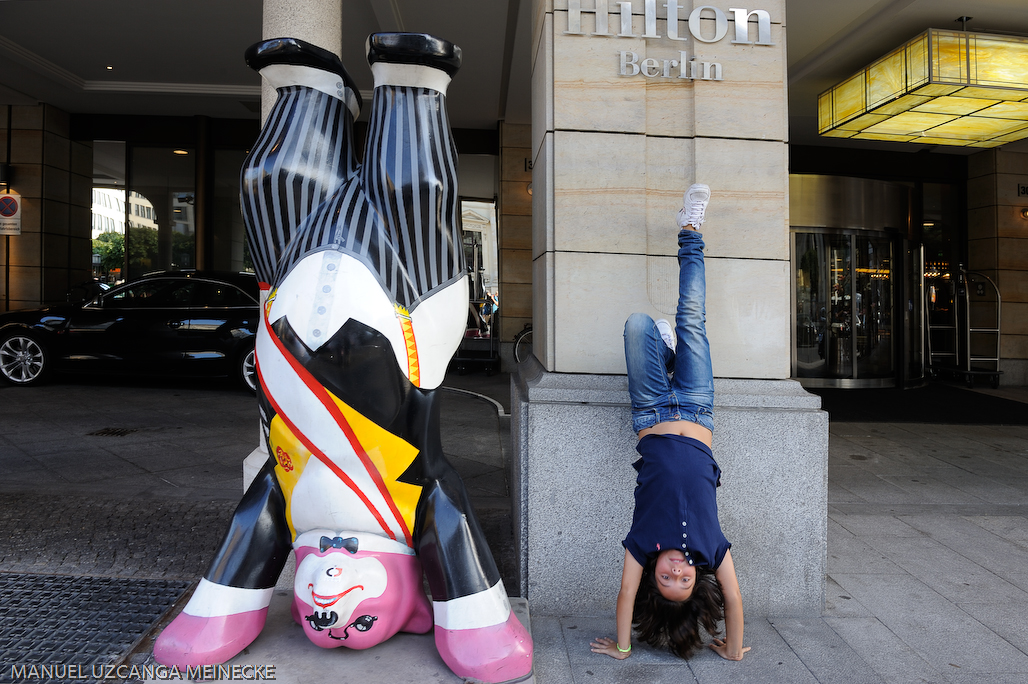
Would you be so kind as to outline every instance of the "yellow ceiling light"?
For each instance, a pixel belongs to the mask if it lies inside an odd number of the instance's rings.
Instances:
[[[821,136],[977,147],[993,147],[1028,137],[1028,38],[947,30],[929,29],[822,94],[818,97],[818,123]]]

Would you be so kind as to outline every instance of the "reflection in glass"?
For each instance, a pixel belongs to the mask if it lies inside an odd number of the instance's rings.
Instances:
[[[892,243],[886,235],[878,236],[795,232],[796,328],[795,332],[796,358],[795,376],[801,378],[849,379],[861,378],[891,378],[895,367],[893,344],[893,290]]]

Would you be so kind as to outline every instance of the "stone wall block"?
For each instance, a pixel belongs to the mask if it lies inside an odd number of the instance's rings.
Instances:
[[[709,255],[789,260],[787,146],[779,142],[707,139],[701,138],[695,141],[695,179],[711,186],[711,199],[703,228]]]
[[[69,176],[70,183],[69,198],[71,205],[91,209],[92,203],[92,189],[93,185],[91,176],[72,173]]]
[[[11,185],[11,189],[21,194],[23,198],[38,198],[42,197],[42,189],[43,167],[39,164],[33,164],[23,163],[21,164],[12,164],[13,182]]]
[[[647,53],[647,42],[640,38],[608,38],[585,35],[564,35],[567,25],[567,13],[556,13],[554,19],[553,52],[553,120],[555,129],[570,129],[583,131],[617,131],[627,133],[644,133],[646,124],[646,93],[647,79],[641,76],[630,78],[620,76],[620,51],[631,51],[645,60]],[[641,33],[642,19],[637,17],[639,27],[636,33]]]
[[[74,237],[90,239],[92,234],[91,217],[91,207],[85,207],[73,205],[69,207],[69,234]]]
[[[501,243],[505,248],[531,250],[532,246],[532,216],[504,215],[501,227]]]
[[[1028,302],[1028,270],[1000,270],[997,275],[997,285],[1000,289],[1004,304],[1008,302]]]
[[[70,175],[68,171],[48,166],[43,166],[42,171],[44,197],[66,203],[70,200]]]
[[[554,130],[554,67],[552,58],[553,52],[553,18],[551,14],[545,14],[539,28],[539,39],[533,50],[532,83],[532,145],[533,155],[538,165],[538,157],[542,152],[544,137]]]
[[[978,177],[970,178],[967,184],[968,200],[968,209],[973,209],[994,206],[997,202],[997,191],[996,178],[995,174]]]
[[[976,178],[993,174],[996,172],[997,158],[996,160],[997,150],[993,149],[988,149],[968,156],[968,178]]]
[[[532,284],[532,264],[527,250],[516,250],[500,249],[500,281],[506,283],[513,283]]]
[[[543,366],[552,369],[554,365],[554,345],[551,332],[554,328],[555,308],[554,301],[556,285],[555,280],[555,253],[546,252],[533,260],[532,314],[534,335],[533,353],[542,362]]]
[[[70,170],[74,173],[86,176],[91,178],[93,171],[93,147],[91,141],[70,141],[70,155],[71,159]]]
[[[10,264],[13,266],[38,269],[40,261],[41,234],[23,232],[20,236],[11,236],[10,249]],[[14,289],[12,285],[12,298]],[[36,272],[38,278],[38,270]]]
[[[997,235],[997,207],[993,206],[988,206],[969,210],[968,213],[968,235],[969,239],[978,239],[995,238]]]
[[[46,264],[46,271],[57,269],[67,269],[69,265],[69,250],[68,237],[65,235],[45,233],[43,237],[44,263]],[[47,297],[48,301],[52,301],[51,297]]]
[[[1001,337],[1001,354],[1002,360],[1019,359],[1028,359],[1028,335],[1023,335],[1003,334]]]
[[[646,248],[646,235],[641,224],[645,214],[647,169],[645,136],[559,131],[554,134],[554,165],[562,171],[554,180],[554,250],[627,253],[643,253]]]
[[[1004,299],[1002,306],[1002,316],[1001,333],[1004,335],[1028,335],[1028,302],[1009,301]]]
[[[37,307],[41,300],[41,289],[40,274],[38,266],[25,266],[17,265],[13,260],[14,247],[12,243],[12,264],[10,270],[10,306],[12,310],[23,308],[30,308]]]
[[[1028,176],[1028,153],[1022,152],[1014,152],[1001,148],[995,150],[995,164],[994,168],[995,172],[1002,174],[1011,174],[1024,176]]]
[[[71,162],[70,151],[70,141],[66,138],[45,130],[43,134],[43,163],[66,171],[70,171]]]
[[[66,139],[70,137],[70,114],[52,105],[43,105],[44,111],[43,127],[46,131],[57,135]]]
[[[29,130],[13,129],[11,133],[11,164],[41,164],[43,156],[43,132],[39,130]]]
[[[501,165],[501,180],[510,181],[530,182],[532,178],[532,152],[530,147],[503,147],[503,159]]]
[[[44,221],[43,232],[48,235],[57,235],[68,236],[70,227],[70,219],[69,206],[65,203],[53,200],[43,199],[43,215]]]
[[[533,199],[528,190],[529,181],[501,181],[500,185],[501,195],[501,205],[503,216],[512,215],[530,216],[532,212],[532,205]]]
[[[529,124],[512,124],[504,122],[500,124],[500,147],[531,148],[532,144],[532,126]]]
[[[1006,205],[996,207],[997,224],[996,233],[997,237],[1016,238],[1028,238],[1028,218],[1024,217],[1021,212],[1028,208],[1028,198],[1020,205]]]
[[[91,277],[91,262],[92,246],[90,237],[75,237],[73,236],[68,238],[68,245],[70,272],[70,281],[72,285],[82,282]]]
[[[997,264],[995,265],[1000,269],[1025,269],[1028,265],[1028,236],[1021,238],[1001,238],[996,241]]]
[[[554,251],[554,196],[552,190],[554,171],[553,163],[555,133],[549,132],[544,138],[536,158],[533,171],[532,217],[533,215],[532,252],[533,259],[537,259],[542,253]]]
[[[22,234],[29,233],[38,233],[42,231],[42,202],[38,198],[32,197],[25,197],[23,194],[21,204],[22,223],[21,230]]]
[[[982,240],[968,240],[968,254],[969,268],[972,270],[985,270],[997,268],[998,263],[997,246],[997,241],[993,239],[986,239]]]
[[[12,109],[12,129],[18,129],[39,130],[43,130],[44,108],[42,105],[15,105]]]

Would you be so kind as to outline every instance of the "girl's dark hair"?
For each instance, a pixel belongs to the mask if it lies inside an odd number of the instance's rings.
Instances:
[[[719,622],[723,619],[724,609],[723,594],[712,570],[698,567],[694,589],[689,599],[678,602],[665,599],[659,591],[655,576],[657,556],[649,560],[645,566],[635,602],[633,622],[640,640],[656,647],[667,648],[672,653],[684,659],[689,658],[702,642],[699,627],[714,637],[719,634]]]

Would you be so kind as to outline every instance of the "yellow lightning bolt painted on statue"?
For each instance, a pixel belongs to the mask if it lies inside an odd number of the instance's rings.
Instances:
[[[397,317],[400,322],[402,331],[404,338],[408,363],[408,379],[415,387],[420,387],[420,371],[417,350],[413,328],[412,321],[408,311],[403,307],[396,303],[395,308]]]

